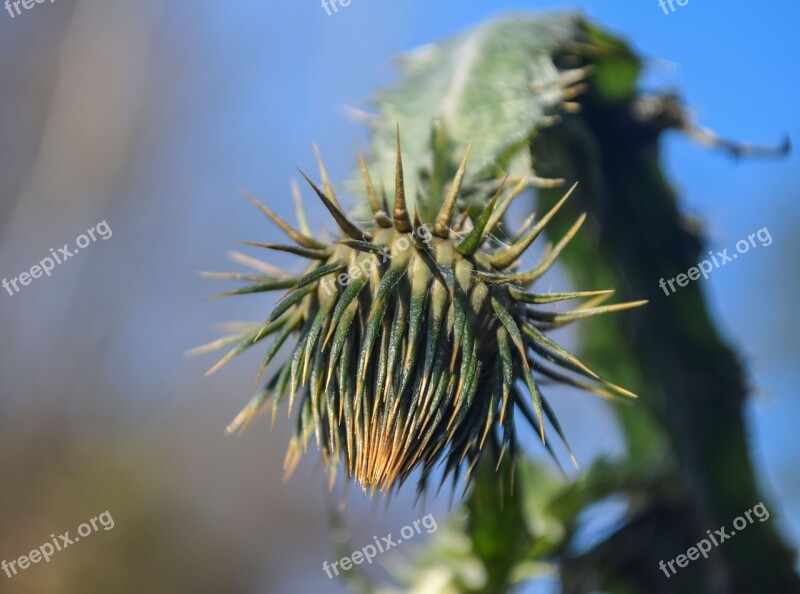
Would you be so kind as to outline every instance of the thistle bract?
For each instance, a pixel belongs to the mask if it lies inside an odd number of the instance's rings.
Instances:
[[[494,464],[512,463],[518,451],[515,416],[521,414],[553,454],[545,433],[547,422],[567,445],[560,425],[539,386],[543,379],[580,387],[607,397],[633,394],[606,381],[548,337],[547,330],[578,319],[635,306],[643,302],[600,306],[612,291],[537,293],[528,290],[553,264],[584,221],[583,214],[561,240],[546,249],[537,266],[527,271],[518,270],[520,258],[572,193],[575,186],[543,217],[527,221],[509,244],[497,241],[494,234],[512,200],[526,188],[526,178],[508,187],[503,182],[480,213],[456,212],[469,148],[433,221],[421,221],[407,212],[402,161],[398,136],[395,190],[391,211],[386,196],[378,197],[361,154],[361,170],[374,221],[368,227],[357,226],[343,213],[320,158],[322,189],[306,177],[307,182],[337,222],[343,237],[329,244],[312,237],[297,193],[299,231],[291,227],[257,199],[247,196],[294,241],[294,245],[250,244],[269,249],[287,251],[311,261],[302,274],[292,277],[265,263],[238,254],[235,259],[260,271],[257,275],[206,273],[214,277],[250,281],[249,285],[224,295],[286,290],[265,323],[247,328],[196,350],[204,351],[232,344],[236,345],[209,373],[237,354],[268,337],[272,339],[260,372],[270,369],[269,380],[229,426],[230,433],[241,430],[270,399],[274,416],[282,401],[287,400],[289,411],[298,408],[296,432],[287,451],[286,466],[290,473],[313,437],[333,478],[339,465],[366,490],[390,492],[420,468],[418,489],[423,492],[437,464],[444,465],[443,479],[469,478],[482,455],[489,454]],[[581,307],[560,314],[541,307],[550,303],[589,298]],[[292,337],[293,349],[289,359],[270,370],[277,352]]]

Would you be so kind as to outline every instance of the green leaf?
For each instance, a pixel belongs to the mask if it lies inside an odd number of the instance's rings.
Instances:
[[[443,43],[424,46],[403,57],[400,80],[374,98],[380,114],[368,150],[370,173],[377,186],[393,187],[396,155],[396,126],[398,122],[403,136],[404,162],[409,166],[440,169],[430,162],[431,129],[446,128],[449,141],[446,146],[460,156],[469,141],[473,142],[467,177],[493,177],[498,168],[508,170],[513,162],[516,166],[511,175],[530,175],[530,162],[522,151],[531,135],[563,101],[562,90],[577,81],[556,68],[552,56],[581,34],[581,19],[577,13],[556,13],[544,15],[514,14],[485,23]],[[443,194],[430,197],[431,203],[418,211],[423,222],[431,223]],[[360,173],[355,172],[353,190],[363,192]],[[406,196],[410,212],[415,210],[415,198],[412,192]]]

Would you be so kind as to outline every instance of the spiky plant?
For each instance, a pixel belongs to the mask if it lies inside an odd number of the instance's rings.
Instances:
[[[291,335],[297,336],[292,356],[273,371],[270,379],[228,427],[229,433],[243,429],[271,397],[273,416],[287,394],[290,414],[295,402],[299,408],[296,431],[286,455],[287,473],[293,471],[313,432],[333,481],[338,464],[366,490],[390,492],[421,466],[418,490],[423,492],[437,463],[445,463],[442,483],[451,475],[455,484],[464,467],[467,480],[484,452],[488,452],[497,468],[505,459],[512,464],[518,452],[514,414],[520,412],[555,458],[545,434],[545,417],[573,456],[559,423],[539,386],[545,380],[576,386],[610,398],[631,393],[600,377],[545,334],[549,330],[579,319],[640,305],[644,302],[599,306],[612,292],[532,293],[527,288],[548,270],[585,220],[583,214],[555,246],[548,245],[538,265],[529,271],[518,271],[519,259],[574,190],[575,186],[540,220],[529,219],[508,246],[493,236],[512,200],[526,188],[526,178],[507,190],[503,182],[476,218],[456,209],[469,153],[469,147],[433,221],[421,221],[407,211],[402,159],[398,132],[394,201],[391,215],[385,195],[379,200],[363,157],[359,152],[364,185],[375,222],[362,230],[343,213],[321,159],[317,156],[324,190],[302,174],[345,235],[331,244],[312,237],[295,187],[300,231],[294,229],[252,196],[247,197],[297,244],[285,245],[244,242],[250,245],[297,254],[312,261],[300,276],[290,276],[265,263],[237,254],[235,260],[259,270],[262,274],[205,273],[212,277],[249,281],[253,283],[220,296],[287,290],[263,325],[256,325],[194,350],[200,352],[237,344],[209,373],[270,334],[276,336],[265,357],[259,377]],[[537,306],[590,297],[589,301],[573,311],[558,313]]]

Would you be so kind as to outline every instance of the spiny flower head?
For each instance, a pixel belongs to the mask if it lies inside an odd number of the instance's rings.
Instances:
[[[514,198],[526,188],[526,178],[508,190],[503,182],[477,217],[457,210],[469,147],[433,221],[421,221],[407,211],[402,159],[398,134],[394,198],[391,212],[385,193],[379,200],[363,157],[359,152],[363,180],[374,220],[367,229],[359,227],[345,215],[317,152],[323,189],[302,174],[343,232],[340,239],[331,243],[313,238],[294,185],[300,230],[294,229],[258,200],[247,197],[294,241],[293,245],[247,243],[268,249],[289,252],[311,261],[301,275],[291,276],[266,263],[236,253],[235,260],[258,270],[260,274],[205,273],[213,277],[251,282],[225,296],[286,290],[267,320],[194,350],[199,353],[233,344],[237,345],[208,373],[267,337],[274,336],[259,373],[259,378],[291,336],[295,340],[291,357],[273,368],[269,380],[229,426],[229,433],[242,430],[269,399],[273,416],[287,396],[289,412],[298,407],[297,427],[286,456],[287,473],[293,470],[312,435],[333,478],[339,465],[366,490],[390,492],[421,468],[417,490],[423,492],[436,465],[444,464],[442,483],[451,476],[454,484],[462,473],[469,480],[480,457],[488,452],[497,468],[505,460],[512,464],[519,451],[514,417],[520,413],[553,455],[545,430],[545,419],[569,448],[564,433],[539,385],[543,379],[582,388],[607,397],[634,395],[600,377],[546,334],[549,330],[578,319],[636,306],[645,302],[600,306],[613,291],[538,293],[528,290],[552,265],[586,219],[582,214],[561,240],[546,249],[537,267],[519,272],[519,259],[573,192],[575,185],[543,218],[528,220],[508,246],[492,235]],[[590,300],[571,312],[555,313],[538,306],[585,298]]]

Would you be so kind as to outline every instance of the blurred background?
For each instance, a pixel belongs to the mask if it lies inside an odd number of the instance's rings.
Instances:
[[[390,503],[338,488],[328,495],[316,452],[310,451],[292,480],[282,483],[282,464],[290,427],[281,416],[271,432],[264,416],[239,437],[225,437],[223,429],[250,397],[260,351],[245,354],[208,379],[202,375],[216,357],[185,358],[183,351],[214,338],[216,322],[264,320],[272,297],[256,296],[209,302],[202,299],[229,287],[197,276],[197,270],[238,270],[225,256],[237,240],[282,241],[281,233],[239,195],[237,188],[246,188],[288,220],[294,220],[288,185],[297,167],[314,170],[312,140],[318,143],[333,179],[343,186],[354,165],[356,140],[366,141],[368,129],[351,117],[353,110],[370,110],[366,97],[395,77],[392,57],[511,9],[577,8],[630,40],[648,60],[647,88],[678,89],[701,122],[726,137],[766,144],[800,138],[796,68],[800,45],[795,29],[800,6],[791,0],[756,2],[692,1],[666,16],[656,1],[554,3],[354,0],[329,16],[316,0],[267,4],[254,1],[216,3],[103,0],[55,0],[0,20],[0,277],[12,279],[104,219],[114,235],[93,244],[17,294],[0,293],[0,559],[11,560],[108,509],[116,525],[9,579],[0,572],[0,592],[236,592],[249,593],[344,592],[341,581],[327,579],[321,563],[333,560],[328,511],[343,504],[354,549],[432,512],[440,525],[448,519],[448,493],[414,507],[414,489],[406,489]],[[800,369],[797,256],[800,251],[797,152],[784,159],[735,161],[674,134],[667,139],[666,166],[687,210],[707,226],[711,248],[724,249],[766,225],[774,241],[701,280],[720,328],[747,361],[753,391],[748,418],[753,454],[772,519],[795,548],[800,538],[800,474],[797,469]],[[566,390],[554,403],[582,465],[601,455],[618,455],[623,447],[613,417],[600,401]],[[312,228],[334,230],[328,215],[308,199]],[[386,565],[412,553],[421,536],[379,559]],[[552,582],[531,586],[530,592],[553,592]],[[556,289],[563,276],[556,270],[549,280]],[[289,256],[270,260],[291,269]]]

